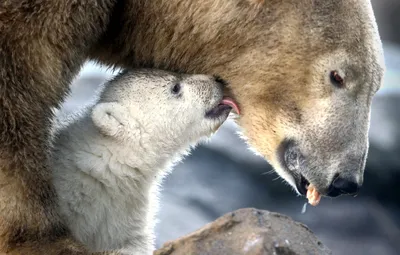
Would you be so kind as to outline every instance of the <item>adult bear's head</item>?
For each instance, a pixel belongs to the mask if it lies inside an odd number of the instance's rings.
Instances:
[[[161,0],[157,1],[122,1],[111,21],[110,34],[114,34],[116,39],[105,42],[96,58],[107,59],[124,66],[136,65],[162,68],[190,73],[217,74],[229,82],[232,93],[239,103],[242,114],[238,121],[251,145],[272,164],[277,172],[299,192],[304,194],[306,185],[312,182],[321,194],[333,196],[346,193],[355,193],[362,184],[368,145],[369,117],[372,97],[381,85],[384,69],[382,48],[370,2],[369,0]],[[126,57],[114,58],[108,54],[126,52]],[[126,38],[134,38],[130,44]]]

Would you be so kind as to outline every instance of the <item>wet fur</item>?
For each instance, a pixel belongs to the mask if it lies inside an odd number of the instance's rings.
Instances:
[[[57,213],[54,188],[51,184],[48,165],[49,129],[51,114],[50,107],[59,105],[68,90],[68,86],[86,59],[94,59],[106,64],[127,67],[155,67],[191,73],[219,74],[230,83],[233,94],[240,103],[242,117],[239,121],[250,144],[269,160],[281,175],[290,182],[292,177],[281,169],[276,153],[280,143],[288,137],[294,136],[313,157],[313,171],[309,173],[324,188],[334,170],[332,166],[327,174],[322,171],[326,162],[343,163],[345,149],[335,150],[336,159],[325,161],[317,153],[330,145],[323,142],[325,137],[338,137],[337,128],[345,124],[352,115],[330,119],[326,113],[335,110],[334,104],[317,111],[325,121],[324,128],[313,147],[307,139],[322,125],[314,125],[306,116],[312,115],[309,105],[321,105],[318,99],[330,97],[333,93],[324,77],[326,71],[316,59],[328,59],[337,51],[346,53],[350,62],[357,67],[354,86],[343,96],[359,103],[363,118],[357,119],[351,126],[361,128],[354,139],[357,148],[365,148],[369,119],[364,117],[368,114],[373,93],[381,84],[383,72],[381,47],[369,0],[288,0],[251,1],[247,0],[162,0],[158,1],[140,0],[55,1],[51,0],[2,0],[0,4],[0,239],[0,251],[12,254],[46,254],[88,254],[84,249],[70,238],[70,234]],[[346,105],[342,105],[335,116],[342,116]],[[328,127],[336,127],[331,133]]]

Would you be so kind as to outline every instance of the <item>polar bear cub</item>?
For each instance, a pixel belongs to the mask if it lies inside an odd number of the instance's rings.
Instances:
[[[56,130],[52,160],[54,186],[58,194],[61,212],[74,236],[93,251],[115,250],[120,249],[125,254],[151,254],[154,247],[154,218],[157,207],[157,191],[162,179],[176,161],[203,137],[210,136],[226,119],[232,108],[238,109],[234,101],[223,96],[224,85],[222,79],[203,75],[185,75],[156,70],[145,70],[124,71],[113,80],[105,84],[96,100],[81,114],[70,119],[66,125]]]

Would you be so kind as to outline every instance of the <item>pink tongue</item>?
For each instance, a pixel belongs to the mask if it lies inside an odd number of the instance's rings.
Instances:
[[[228,105],[239,115],[240,115],[240,111],[238,106],[233,99],[232,99],[228,97],[223,97],[221,104]]]

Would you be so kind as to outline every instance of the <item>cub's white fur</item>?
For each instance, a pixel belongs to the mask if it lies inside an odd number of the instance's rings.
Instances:
[[[121,249],[127,254],[152,254],[153,246],[153,231],[157,206],[157,191],[162,179],[175,161],[186,152],[203,137],[208,136],[220,126],[229,114],[229,109],[218,106],[222,99],[222,84],[213,77],[201,75],[185,75],[153,70],[137,70],[120,74],[113,80],[105,84],[97,99],[79,115],[72,118],[68,118],[55,129],[54,148],[52,159],[55,186],[58,193],[61,212],[74,236],[94,251]],[[217,108],[221,110],[211,116],[205,113]]]

